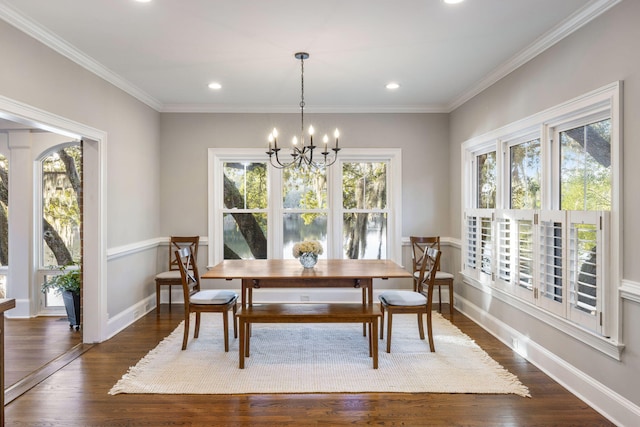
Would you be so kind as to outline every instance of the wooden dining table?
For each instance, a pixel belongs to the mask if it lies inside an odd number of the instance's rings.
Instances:
[[[373,361],[373,368],[378,369],[377,325],[382,314],[373,304],[373,279],[412,278],[412,274],[391,260],[320,259],[313,268],[304,268],[297,259],[268,259],[266,260],[224,260],[202,275],[202,279],[223,279],[227,280],[240,279],[242,284],[241,307],[236,314],[240,324],[239,368],[244,370],[245,358],[249,356],[251,329],[251,323],[306,323],[363,322],[363,335],[369,332],[369,354]],[[253,290],[265,288],[320,288],[353,288],[362,290],[362,304],[335,303],[331,304],[273,304],[253,305]]]
[[[313,268],[303,268],[298,259],[277,259],[255,260],[224,260],[200,276],[204,279],[223,279],[227,280],[240,279],[242,284],[241,298],[243,306],[253,303],[253,289],[274,288],[353,288],[363,289],[362,304],[373,304],[373,279],[412,278],[411,273],[396,263],[390,260],[332,259],[320,259]]]

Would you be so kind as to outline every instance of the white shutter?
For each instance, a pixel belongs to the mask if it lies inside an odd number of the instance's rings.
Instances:
[[[492,218],[493,210],[487,209],[470,209],[465,212],[465,249],[464,254],[465,272],[471,276],[486,283],[491,281],[492,265],[493,261]]]
[[[489,212],[479,217],[480,230],[479,243],[479,254],[480,266],[479,271],[481,278],[485,280],[492,281],[493,279],[492,275],[493,269],[493,257],[494,249],[493,234],[492,230],[493,226],[492,216],[492,212]]]
[[[514,265],[515,276],[513,280],[514,286],[514,294],[526,300],[534,302],[534,249],[535,245],[534,236],[535,232],[534,223],[535,210],[513,210],[514,226],[513,233],[515,253],[514,254]]]
[[[538,286],[539,290],[538,305],[550,311],[563,317],[566,315],[566,285],[565,258],[566,246],[565,241],[566,211],[544,211],[539,215],[538,231],[539,277]]]
[[[465,222],[465,268],[469,273],[474,272],[476,268],[477,248],[477,225],[478,217],[474,214],[467,212]]]
[[[506,290],[511,291],[512,287],[512,282],[514,275],[514,261],[513,256],[515,253],[515,249],[514,245],[515,241],[513,237],[514,220],[510,210],[497,210],[496,216],[496,286]]]
[[[568,231],[569,235],[567,261],[569,287],[568,318],[574,322],[594,331],[602,333],[601,312],[602,311],[604,266],[605,267],[603,223],[608,220],[608,215],[604,212],[568,211]]]

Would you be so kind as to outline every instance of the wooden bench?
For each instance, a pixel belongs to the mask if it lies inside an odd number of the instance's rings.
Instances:
[[[310,303],[306,304],[270,304],[254,305],[240,308],[237,314],[240,330],[239,357],[239,368],[244,369],[245,357],[249,357],[250,339],[251,330],[249,326],[253,323],[358,323],[369,324],[369,356],[373,358],[373,368],[378,369],[378,347],[377,338],[378,324],[381,314],[379,306],[371,304],[358,304],[345,303],[323,304]]]

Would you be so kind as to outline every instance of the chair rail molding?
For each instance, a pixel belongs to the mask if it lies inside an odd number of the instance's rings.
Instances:
[[[627,280],[622,280],[621,285],[619,289],[620,295],[621,298],[638,303],[640,303],[640,282],[635,282]]]

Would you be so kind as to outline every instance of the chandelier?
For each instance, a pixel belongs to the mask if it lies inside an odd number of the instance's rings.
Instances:
[[[296,59],[300,60],[301,66],[301,99],[300,103],[301,119],[301,130],[300,141],[297,136],[293,136],[290,152],[291,159],[287,160],[281,159],[279,154],[282,148],[278,147],[278,132],[275,127],[268,137],[269,149],[267,154],[272,165],[277,168],[282,169],[294,166],[298,167],[307,166],[318,168],[323,168],[333,165],[336,161],[340,149],[338,145],[339,132],[336,127],[334,134],[335,142],[335,146],[331,148],[328,145],[329,141],[329,137],[325,134],[322,140],[322,145],[314,145],[314,135],[315,131],[313,126],[309,126],[308,133],[308,145],[305,141],[304,124],[304,110],[305,106],[304,95],[304,60],[309,58],[309,54],[305,52],[299,52],[294,55]],[[315,160],[314,157],[314,152],[317,148],[319,151],[315,152]]]

